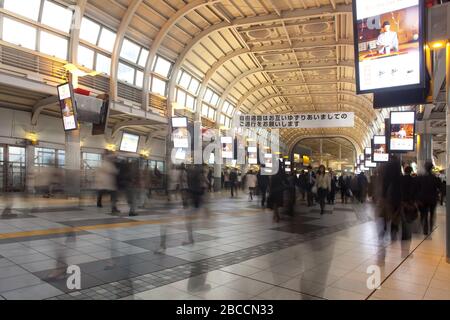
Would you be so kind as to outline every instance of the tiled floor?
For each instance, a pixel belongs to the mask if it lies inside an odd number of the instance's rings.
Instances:
[[[411,243],[392,242],[388,239],[379,241],[372,204],[327,206],[327,214],[321,217],[317,208],[308,208],[299,200],[294,218],[285,216],[280,223],[273,223],[271,211],[259,208],[257,201],[249,202],[243,193],[231,202],[227,194],[213,194],[206,203],[207,210],[196,212],[183,210],[179,203],[153,199],[152,208],[140,209],[138,217],[110,216],[106,207],[101,209],[58,200],[46,209],[42,200],[39,209],[29,210],[24,203],[10,216],[0,218],[0,299],[199,299],[405,299],[450,299],[450,265],[446,263],[444,256],[445,219],[443,206],[438,209],[438,226],[428,239],[416,232]],[[68,289],[66,267],[77,265],[81,271],[81,290]],[[368,289],[368,267],[379,266],[381,286],[378,290]],[[166,250],[163,254],[155,252],[160,246],[164,234]],[[189,230],[193,230],[194,244],[186,244]]]

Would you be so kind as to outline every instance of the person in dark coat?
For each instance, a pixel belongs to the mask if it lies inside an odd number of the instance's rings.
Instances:
[[[397,238],[398,231],[401,218],[400,217],[401,202],[402,198],[401,189],[401,182],[402,178],[401,165],[397,156],[393,156],[387,164],[383,173],[382,182],[383,186],[382,190],[382,198],[384,201],[383,206],[384,216],[386,223],[389,221],[391,222],[391,239],[394,240]]]
[[[273,220],[278,223],[280,220],[279,208],[283,206],[284,202],[284,198],[283,196],[285,189],[286,191],[287,185],[286,178],[284,172],[281,170],[279,170],[278,173],[271,177],[270,186],[270,190],[269,201],[271,205],[274,212]]]
[[[417,209],[415,204],[417,195],[417,187],[416,178],[411,176],[412,171],[412,167],[409,166],[405,168],[405,175],[401,177],[401,192],[402,210],[401,214],[402,232],[402,240],[411,240],[411,225],[413,221],[417,218]]]
[[[344,175],[341,175],[338,180],[338,184],[341,196],[341,201],[342,203],[346,203],[347,186],[346,185]]]
[[[359,200],[362,204],[363,203],[367,200],[368,182],[367,178],[364,173],[364,172],[361,172],[358,176],[359,194]]]
[[[261,165],[261,170],[258,172],[257,177],[258,186],[260,190],[261,194],[261,205],[263,208],[266,204],[267,191],[269,186],[270,180],[269,176],[261,173],[264,167],[265,169],[265,165]]]
[[[238,183],[238,174],[236,169],[234,167],[231,172],[229,177],[230,181],[229,180],[231,192],[231,197],[234,197],[235,193],[237,197]]]
[[[307,203],[308,207],[310,207],[314,205],[314,195],[312,191],[313,186],[315,185],[316,177],[316,176],[311,166],[309,166],[306,178],[306,185],[307,199]]]
[[[432,173],[433,165],[430,161],[425,164],[425,174],[418,176],[418,184],[417,201],[420,213],[423,230],[424,235],[429,235],[432,231],[434,227],[435,219],[435,212],[437,204],[440,186],[440,182],[438,178]]]

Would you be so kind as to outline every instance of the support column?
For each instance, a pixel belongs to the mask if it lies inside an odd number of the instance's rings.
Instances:
[[[65,139],[65,186],[66,195],[70,198],[80,198],[81,188],[80,170],[81,166],[81,151],[80,134],[80,130],[75,130],[66,132]]]
[[[432,140],[433,142],[432,134],[426,133],[420,133],[417,137],[417,160],[418,170],[419,174],[424,172],[424,167],[425,163],[433,160],[433,155],[432,144],[433,146]]]
[[[35,171],[34,161],[35,147],[31,145],[27,145],[26,148],[26,184],[25,182],[26,188],[26,192],[29,194],[34,194],[35,192],[36,170]]]
[[[449,109],[450,103],[450,43],[447,41],[446,48],[446,100],[447,104],[446,113],[446,185],[446,247],[446,257],[447,263],[450,263],[450,200],[450,182],[448,178],[449,177],[450,163],[450,113]]]
[[[323,139],[320,139],[320,150],[319,148],[320,152],[319,150],[320,154],[320,160],[319,158],[320,162],[320,166],[321,165],[323,164],[323,160],[322,156],[323,152]]]

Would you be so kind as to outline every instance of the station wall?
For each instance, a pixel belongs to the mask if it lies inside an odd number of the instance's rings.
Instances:
[[[38,123],[35,127],[31,125],[31,114],[28,112],[15,110],[4,108],[0,108],[0,144],[19,145],[24,145],[26,139],[29,133],[34,132],[37,136],[39,143],[38,147],[61,149],[65,149],[65,134],[61,119],[44,115],[40,115]],[[117,134],[114,138],[109,138],[112,130],[108,129],[106,135],[91,136],[92,127],[88,124],[81,124],[80,138],[82,143],[82,151],[103,153],[107,144],[115,144],[118,150],[121,139],[121,133]],[[141,136],[138,152],[141,150],[150,150],[150,159],[160,160],[164,160],[165,156],[165,141],[161,140],[153,139],[146,145],[146,136]],[[139,154],[126,153],[127,156],[139,156]]]

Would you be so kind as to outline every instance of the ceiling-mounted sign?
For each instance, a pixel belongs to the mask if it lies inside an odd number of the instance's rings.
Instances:
[[[381,91],[393,91],[402,89],[425,88],[424,45],[424,25],[423,21],[424,11],[424,0],[353,0],[354,39],[355,45],[356,89],[358,94],[363,93],[375,93]]]
[[[321,128],[354,127],[354,112],[337,112],[335,113],[314,113],[292,114],[281,114],[259,115],[239,115],[239,123],[240,127],[255,128]]]

